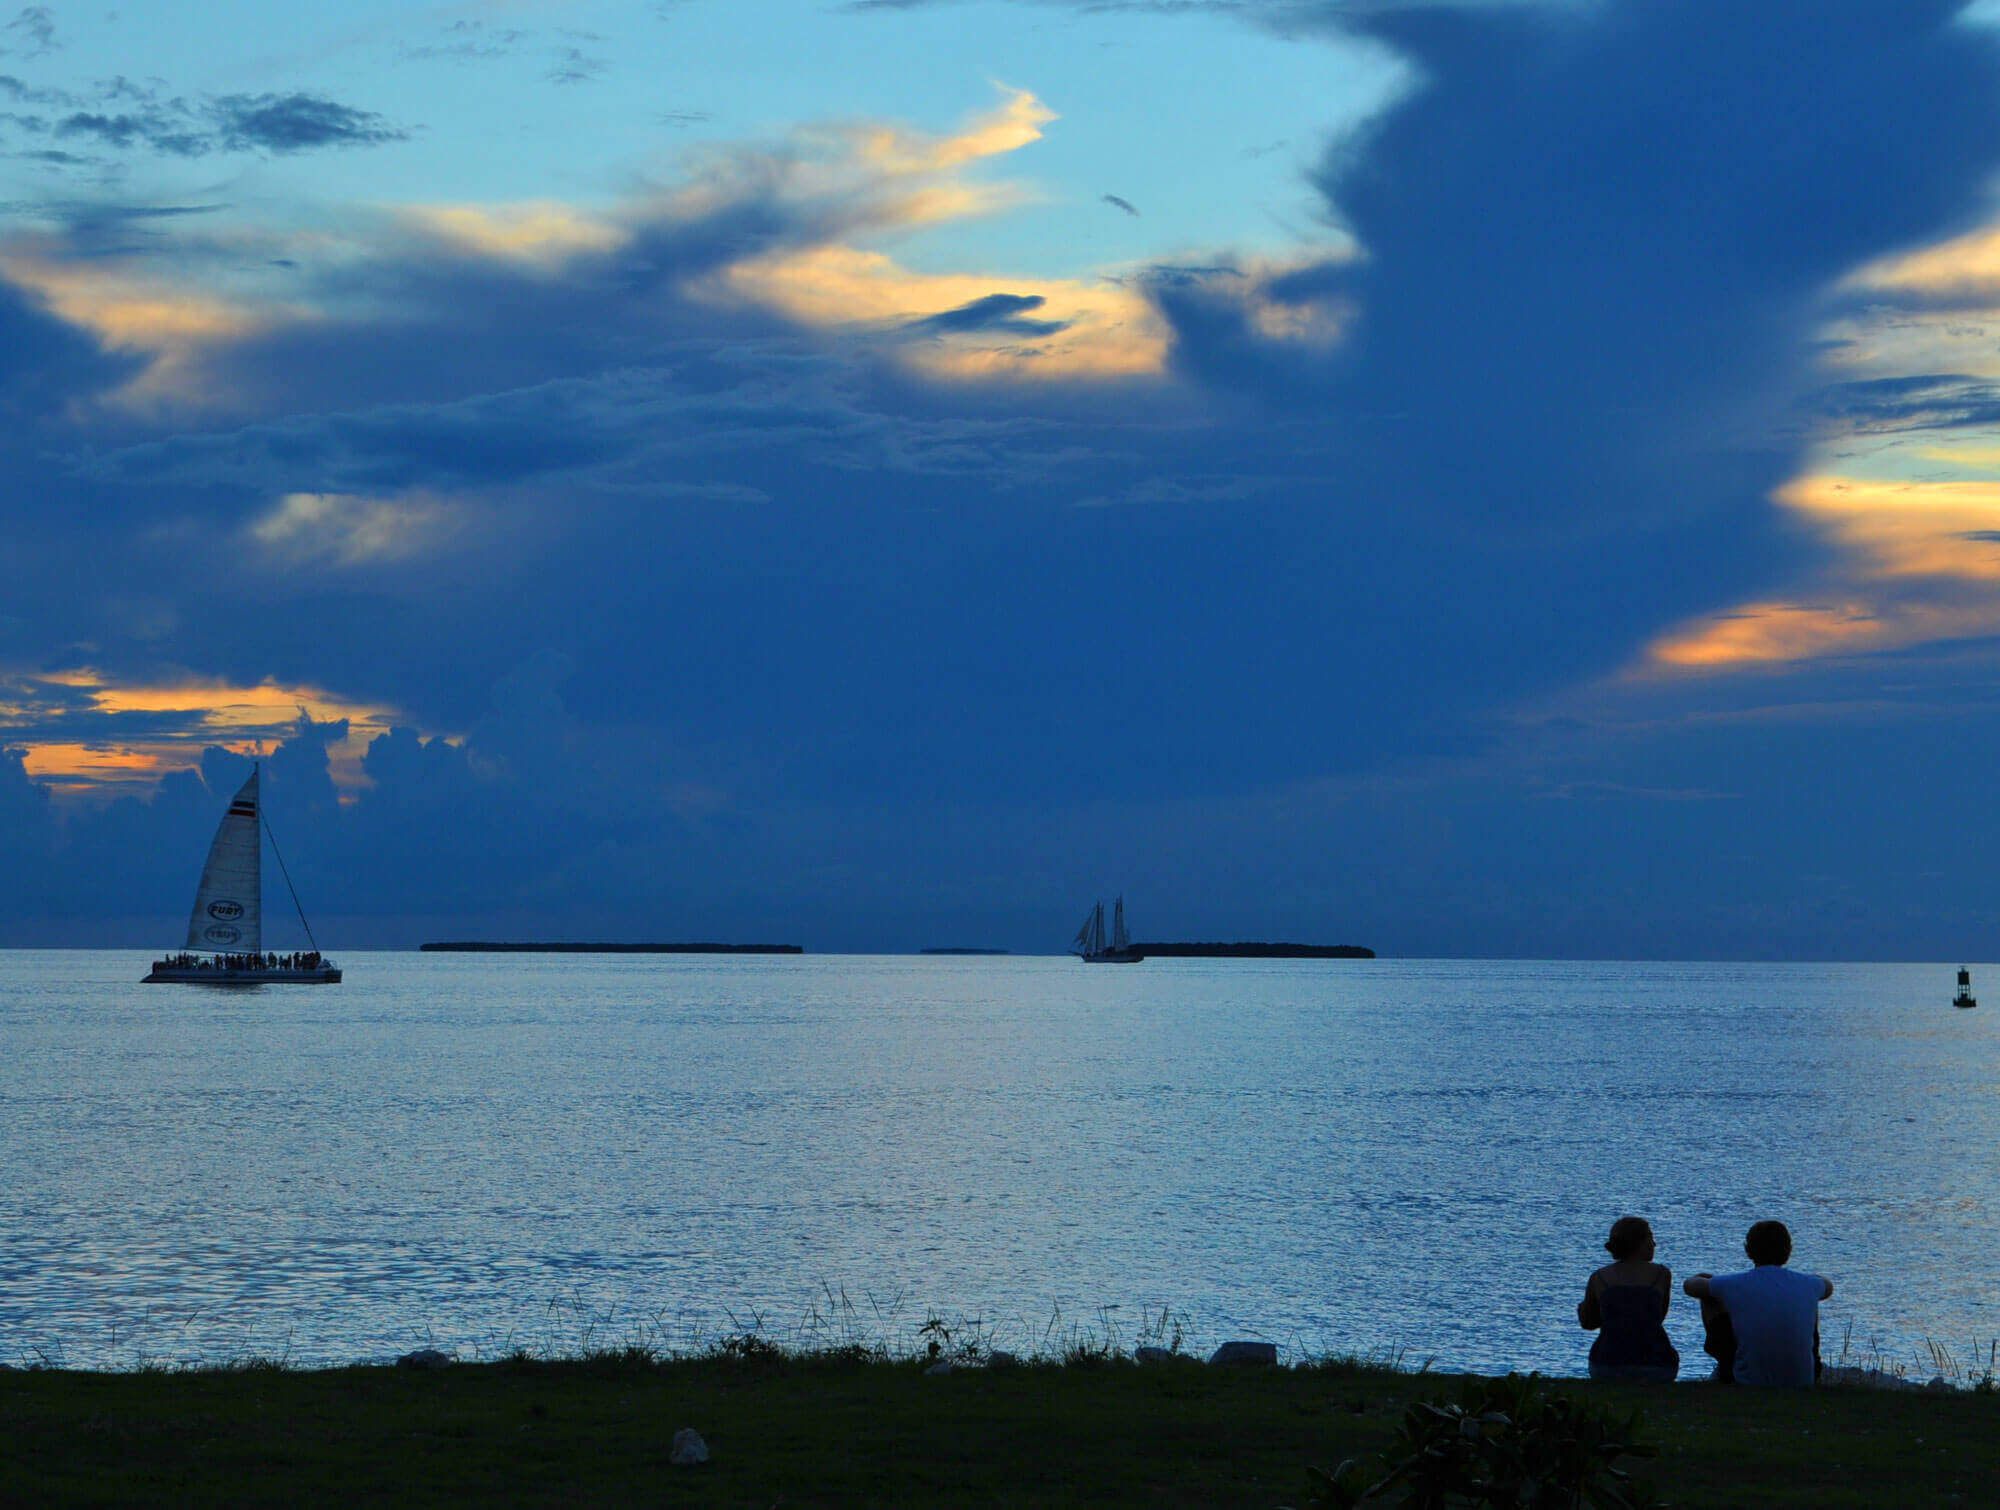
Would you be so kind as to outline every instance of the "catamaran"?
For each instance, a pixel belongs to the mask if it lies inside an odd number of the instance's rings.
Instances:
[[[342,971],[321,956],[273,836],[272,847],[312,949],[284,954],[263,952],[261,934],[261,858],[263,833],[269,832],[260,811],[258,768],[253,772],[233,798],[215,834],[195,897],[184,951],[154,962],[143,983],[182,983],[216,985],[341,982]]]
[[[1101,900],[1097,902],[1083,924],[1071,947],[1086,963],[1128,963],[1141,961],[1145,956],[1132,945],[1125,924],[1122,895],[1116,900],[1113,926],[1107,938],[1105,926],[1105,908]]]

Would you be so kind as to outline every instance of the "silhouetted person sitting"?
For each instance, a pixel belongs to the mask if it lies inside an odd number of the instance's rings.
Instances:
[[[1592,1272],[1577,1313],[1581,1327],[1599,1332],[1589,1352],[1589,1371],[1591,1379],[1672,1382],[1678,1374],[1679,1357],[1662,1326],[1671,1298],[1671,1271],[1654,1262],[1655,1239],[1647,1221],[1628,1215],[1614,1222],[1604,1246],[1614,1261]]]
[[[1754,1267],[1746,1272],[1719,1276],[1698,1273],[1685,1283],[1685,1293],[1701,1301],[1706,1334],[1704,1350],[1717,1359],[1716,1381],[1756,1386],[1805,1386],[1814,1384],[1818,1366],[1817,1306],[1835,1292],[1832,1281],[1785,1267],[1793,1246],[1789,1230],[1778,1221],[1760,1221],[1749,1229],[1744,1248]]]

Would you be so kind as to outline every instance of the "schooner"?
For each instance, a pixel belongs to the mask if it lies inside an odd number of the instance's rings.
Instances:
[[[1085,920],[1070,948],[1087,963],[1128,963],[1141,961],[1146,956],[1133,946],[1126,929],[1123,900],[1122,896],[1116,899],[1112,929],[1107,937],[1104,904],[1100,899]]]

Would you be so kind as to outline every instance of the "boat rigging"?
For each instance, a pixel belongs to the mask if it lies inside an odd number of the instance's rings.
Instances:
[[[1116,900],[1113,925],[1107,937],[1105,922],[1105,907],[1101,900],[1096,903],[1080,929],[1070,949],[1088,963],[1128,963],[1142,961],[1145,956],[1131,944],[1125,922],[1122,896]]]
[[[340,984],[342,971],[321,955],[273,834],[271,844],[311,949],[289,953],[266,953],[262,946],[261,866],[262,836],[270,831],[259,806],[259,769],[255,768],[232,800],[215,833],[196,893],[183,952],[155,961],[142,983],[179,983],[213,985],[300,983]]]

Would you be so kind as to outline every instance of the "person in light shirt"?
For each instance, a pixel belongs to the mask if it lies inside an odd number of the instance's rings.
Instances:
[[[1761,1221],[1749,1228],[1744,1249],[1753,1266],[1750,1270],[1728,1275],[1696,1274],[1686,1281],[1683,1291],[1691,1297],[1722,1307],[1734,1336],[1733,1379],[1742,1385],[1767,1387],[1810,1386],[1816,1378],[1817,1305],[1834,1294],[1834,1284],[1825,1277],[1786,1268],[1793,1247],[1790,1232],[1781,1222]],[[1717,1379],[1730,1378],[1730,1360],[1714,1347],[1708,1350],[1718,1355]]]

